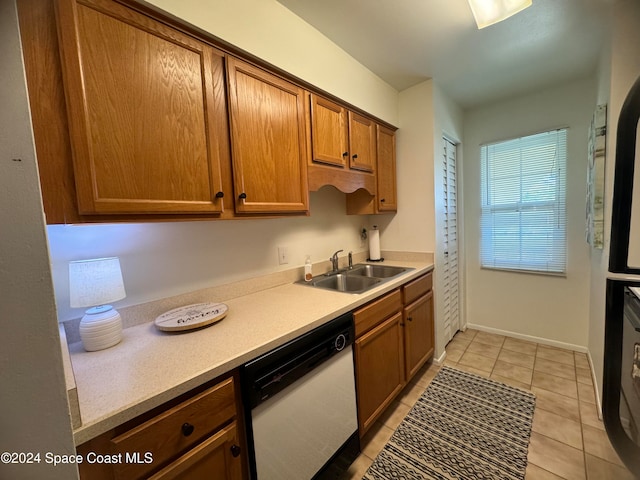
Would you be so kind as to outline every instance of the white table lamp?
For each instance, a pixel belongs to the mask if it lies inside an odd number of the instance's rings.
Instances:
[[[122,299],[126,296],[118,257],[112,257],[69,262],[70,306],[74,308],[92,307],[87,310],[81,320],[79,329],[84,348],[88,351],[95,351],[105,349],[117,344],[122,340],[122,320],[119,313],[108,303]]]

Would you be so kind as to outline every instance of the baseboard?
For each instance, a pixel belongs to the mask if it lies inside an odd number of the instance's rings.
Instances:
[[[595,375],[595,371],[593,362],[590,351],[586,352],[590,367],[590,371],[595,394],[596,406],[598,418],[603,421],[601,398],[598,383]]]
[[[521,334],[514,332],[468,323],[464,328],[471,328],[477,330],[500,335],[536,343],[553,347],[570,350],[581,353],[588,353],[587,347],[548,339],[534,336]]]
[[[467,323],[463,329],[470,328],[480,331],[497,334],[549,346],[570,350],[577,352],[586,354],[589,364],[595,396],[598,419],[603,420],[601,398],[595,372],[593,360],[590,352],[587,347],[552,340],[544,338],[521,334],[489,327]]]
[[[445,361],[447,354],[445,350],[440,357],[436,358],[435,359],[435,355],[433,359],[433,363],[437,365],[442,365]]]

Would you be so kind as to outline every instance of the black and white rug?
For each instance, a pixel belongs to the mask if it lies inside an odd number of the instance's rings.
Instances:
[[[389,441],[375,459],[363,478],[367,480],[414,479],[524,479],[527,465],[527,455],[536,397],[531,393],[476,375],[444,366],[432,381],[421,397],[400,424]]]

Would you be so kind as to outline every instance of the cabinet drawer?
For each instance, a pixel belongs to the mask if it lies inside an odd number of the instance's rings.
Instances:
[[[430,290],[432,289],[432,272],[418,278],[407,284],[403,287],[404,305],[407,305]]]
[[[148,480],[166,480],[213,479],[240,480],[242,475],[240,448],[237,444],[237,426],[235,421],[195,447],[153,476]]]
[[[207,437],[216,429],[234,417],[236,413],[233,377],[228,379],[111,440],[112,449],[115,454],[121,453],[123,458],[135,452],[141,452],[142,459],[147,451],[153,454],[153,463],[144,464],[122,462],[114,465],[115,478],[129,480],[142,477],[165,462],[182,453]]]
[[[356,338],[363,334],[383,321],[393,314],[399,311],[402,307],[402,300],[400,290],[398,289],[354,312],[354,321]]]

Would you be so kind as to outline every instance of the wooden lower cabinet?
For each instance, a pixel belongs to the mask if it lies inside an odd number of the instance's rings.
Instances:
[[[433,307],[433,291],[429,292],[403,309],[404,326],[405,364],[406,379],[409,381],[428,359],[432,357],[434,352],[434,330]]]
[[[112,459],[112,463],[83,462],[79,464],[80,478],[89,480],[184,479],[214,478],[224,480],[239,480],[246,477],[247,473],[242,407],[238,385],[238,373],[207,384],[107,432],[79,446],[76,451],[88,460],[96,456]]]
[[[399,312],[394,315],[355,341],[355,362],[357,374],[358,410],[359,432],[362,437],[373,423],[388,406],[404,386],[403,338],[401,324],[402,316]]]
[[[354,349],[355,357],[359,431],[360,437],[364,436],[371,427],[422,366],[434,356],[434,316],[432,282],[432,273],[430,272],[354,311],[354,318],[356,337]]]
[[[175,480],[210,479],[242,479],[242,468],[240,454],[240,448],[238,444],[238,435],[236,423],[233,423],[201,443],[169,465],[151,477],[150,480]]]

